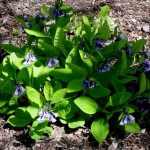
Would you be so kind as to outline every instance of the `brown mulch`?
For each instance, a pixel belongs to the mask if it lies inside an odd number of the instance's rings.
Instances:
[[[150,150],[150,134],[148,130],[143,129],[141,133],[137,134],[130,134],[120,135],[122,134],[117,132],[113,135],[110,135],[105,142],[99,145],[95,142],[93,138],[89,137],[89,131],[86,127],[80,128],[76,130],[72,130],[58,124],[53,126],[54,130],[51,137],[49,138],[45,136],[40,140],[36,141],[32,140],[28,135],[28,127],[21,129],[15,128],[6,123],[6,119],[4,116],[0,116],[0,150]],[[86,0],[64,0],[65,3],[73,7],[75,12],[82,12],[87,15],[92,12],[97,13],[103,5],[107,4],[111,7],[111,11],[109,16],[115,18],[119,25],[121,31],[128,36],[130,40],[136,40],[142,38],[149,40],[146,45],[145,50],[150,50],[150,0]],[[33,15],[36,9],[40,8],[43,3],[49,6],[53,4],[54,0],[36,0],[0,0],[0,43],[9,43],[19,45],[25,41],[25,36],[21,27],[17,20],[15,19],[14,15],[24,16],[25,15]],[[18,33],[13,32],[14,30],[18,30]]]

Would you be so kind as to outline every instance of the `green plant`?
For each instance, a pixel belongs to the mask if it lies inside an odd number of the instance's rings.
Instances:
[[[131,103],[136,99],[144,98],[150,98],[149,89],[150,91],[149,80],[146,73],[150,71],[150,65],[149,61],[143,61],[147,57],[143,52],[138,59],[137,56],[138,52],[143,50],[146,40],[142,39],[137,41],[129,41],[128,38],[117,32],[117,26],[112,18],[106,16],[110,10],[109,6],[103,6],[97,18],[84,16],[79,14],[73,15],[72,8],[63,4],[61,1],[57,0],[54,7],[48,9],[44,4],[41,8],[41,11],[38,11],[36,15],[25,20],[17,17],[27,34],[28,43],[21,47],[11,45],[2,44],[2,47],[8,54],[0,65],[0,91],[1,95],[0,102],[0,114],[10,115],[7,121],[13,126],[20,127],[31,125],[29,133],[32,138],[36,140],[41,138],[44,133],[51,134],[52,130],[51,124],[59,119],[62,124],[68,124],[69,128],[76,128],[85,125],[86,123],[91,124],[91,133],[98,142],[103,142],[109,134],[109,129],[112,125],[110,119],[114,119],[113,124],[122,129],[128,132],[140,132],[140,127],[131,113],[136,112],[137,106]],[[136,88],[132,88],[135,83]]]

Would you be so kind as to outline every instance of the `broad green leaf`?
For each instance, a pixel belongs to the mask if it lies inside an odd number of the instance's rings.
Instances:
[[[39,45],[44,49],[42,50],[48,53],[52,56],[56,56],[60,55],[60,54],[59,50],[55,47],[51,45],[44,42],[39,41]]]
[[[61,101],[55,104],[53,108],[53,110],[59,114],[59,117],[66,119],[68,119],[67,116],[70,112],[71,110],[71,106],[68,100],[63,100],[65,101]]]
[[[94,87],[96,88],[92,88],[88,91],[86,92],[90,93],[88,94],[94,98],[98,98],[102,97],[107,96],[112,92],[107,88],[106,88],[99,86]]]
[[[55,34],[54,41],[54,46],[59,49],[62,54],[67,57],[68,53],[65,48],[64,46],[66,41],[65,33],[64,32],[62,28],[60,27],[58,27]]]
[[[10,62],[14,68],[15,68],[20,70],[24,67],[22,63],[23,63],[24,59],[24,56],[19,53],[15,53],[13,51],[10,55]]]
[[[61,80],[68,83],[74,79],[79,78],[81,78],[81,74],[80,74],[76,72],[71,69],[54,69],[56,70],[52,70],[50,73],[50,75],[54,77],[56,79]]]
[[[143,93],[145,91],[146,87],[146,77],[144,73],[142,73],[140,81],[140,85],[139,94]]]
[[[109,6],[107,5],[103,7],[102,7],[99,14],[99,18],[101,19],[107,15],[105,14],[108,14],[110,10]]]
[[[134,54],[133,55],[137,53],[144,48],[145,43],[146,45],[146,40],[145,39],[141,39],[137,41],[133,44],[132,53],[130,54]]]
[[[1,107],[0,112],[2,114],[9,115],[11,115],[16,111],[10,107],[9,108],[7,104],[6,106]]]
[[[53,94],[53,88],[49,81],[46,81],[44,87],[44,91],[43,89],[44,95],[46,100],[49,101]]]
[[[66,63],[70,69],[71,69],[77,72],[81,75],[85,77],[89,76],[88,75],[88,71],[85,69],[79,66],[75,65],[71,63]]]
[[[130,96],[131,98],[131,93],[129,92],[120,92],[116,93],[111,97],[112,101],[113,106],[114,105],[118,105],[126,103],[128,100],[129,102]]]
[[[52,104],[57,103],[65,99],[66,92],[66,88],[58,90],[52,95],[54,96],[51,98],[51,102]]]
[[[125,72],[124,71],[127,67],[127,59],[126,52],[124,50],[122,53],[122,66],[121,73]]]
[[[77,128],[83,126],[85,123],[85,119],[83,118],[79,118],[69,121],[68,126],[70,128]]]
[[[101,48],[101,53],[104,57],[108,58],[106,57],[112,56],[110,57],[114,56],[117,57],[118,56],[118,52],[120,52],[120,48],[121,49],[125,46],[126,42],[125,40],[121,40],[121,41],[113,43],[107,46],[105,46],[102,50]]]
[[[115,76],[114,75],[111,79],[111,82],[114,88],[117,92],[121,92],[125,90],[125,88],[121,81],[122,80],[120,80]]]
[[[124,125],[124,130],[127,132],[136,133],[140,133],[141,130],[139,125],[134,121],[133,122],[128,124]]]
[[[98,33],[101,37],[101,39],[108,40],[110,36],[110,29],[108,24],[106,20],[105,22],[101,28],[99,29]]]
[[[46,121],[41,123],[37,121],[34,121],[30,129],[29,133],[31,137],[32,138],[36,140],[39,140],[43,134],[44,132],[45,134],[47,130],[48,132],[48,134],[52,132],[53,128],[52,130],[52,127],[47,127],[49,121],[47,119]]]
[[[9,123],[13,126],[18,127],[24,127],[30,123],[30,122],[31,121],[26,118],[17,117],[13,115],[9,117],[7,121]]]
[[[68,122],[67,123],[68,120],[67,119],[59,118],[60,122],[63,124],[67,124]]]
[[[83,80],[81,79],[76,79],[74,80],[73,80],[69,83],[67,87],[67,91],[68,93],[80,91],[84,89],[83,82]]]
[[[91,26],[89,21],[87,17],[85,16],[82,17],[83,27],[86,33],[86,37],[88,41],[90,41],[91,33]]]
[[[26,109],[26,110],[30,115],[31,118],[34,119],[38,116],[39,109],[36,107],[30,104]]]
[[[48,33],[36,31],[34,30],[24,29],[27,34],[32,35],[38,37],[46,37],[51,38],[50,35],[46,34]]]
[[[36,61],[33,65],[33,75],[35,78],[39,76],[39,73],[40,75],[42,71],[46,69],[45,68],[43,64],[39,61]]]
[[[15,111],[15,116],[21,118],[27,118],[27,120],[31,120],[30,114],[26,111],[28,109],[25,107],[18,107]]]
[[[150,98],[150,92],[144,92],[142,95],[142,97]]]
[[[67,66],[66,64],[66,68],[68,68],[68,63],[71,64],[76,64],[79,53],[78,55],[78,44],[74,47],[73,48],[69,53],[67,57],[65,63],[66,61]]]
[[[88,56],[91,60],[91,61],[96,63],[96,64],[101,60],[98,60],[93,56],[89,54],[87,54]],[[99,50],[98,53],[100,53]]]
[[[0,99],[0,107],[3,107],[7,102],[8,104],[8,101]]]
[[[25,67],[26,68],[22,68],[19,72],[17,77],[17,81],[20,82],[24,83],[25,85],[29,85],[29,73],[27,68]]]
[[[39,89],[41,85],[45,82],[48,77],[49,77],[50,73],[54,68],[45,67],[44,66],[42,70],[41,68],[41,70],[38,74],[38,75],[35,79],[35,85],[36,89]]]
[[[26,87],[26,91],[28,98],[30,102],[33,106],[41,108],[43,105],[44,103],[45,105],[45,100],[41,94],[36,90],[34,88],[27,86]]]
[[[76,98],[74,101],[75,104],[84,112],[88,114],[95,114],[98,110],[99,106],[98,105],[95,101],[95,100],[89,97],[83,96],[79,96],[81,97]]]
[[[44,5],[41,6],[41,11],[44,16],[48,11],[46,6]]]
[[[80,35],[82,30],[82,26],[78,26],[75,32],[76,32],[76,35],[79,36]]]
[[[84,56],[85,52],[83,50],[79,50],[79,53],[81,58],[84,63],[88,66],[90,73],[92,73],[93,69],[93,65],[90,58],[85,59]]]
[[[9,106],[18,105],[18,96],[13,95],[10,99],[9,102]]]
[[[11,77],[15,76],[16,71],[15,68],[12,67],[10,63],[9,57],[6,56],[3,60],[2,65],[2,72],[1,72],[4,76],[8,77],[6,76],[11,76]]]
[[[51,79],[51,83],[53,88],[53,93],[61,89],[62,89],[62,85],[60,81],[58,80],[54,80],[56,79],[52,80]]]
[[[5,78],[2,82],[1,87],[0,87],[2,91],[6,94],[6,93],[9,94],[7,93],[12,94],[13,94],[15,89],[15,87],[14,82],[9,78],[11,77],[9,77]]]
[[[9,53],[15,52],[23,54],[23,50],[22,49],[17,47],[13,45],[1,44],[3,45],[1,45],[4,50]]]
[[[150,81],[148,79],[146,85],[146,90],[149,91],[150,89]]]
[[[111,79],[114,74],[113,70],[108,71],[110,72],[102,72],[104,73],[95,72],[95,75],[94,73],[93,78],[100,82],[103,87],[106,87],[111,86]]]
[[[133,76],[127,75],[119,75],[118,78],[119,79],[121,83],[126,84],[124,83],[129,83],[130,82],[138,79],[138,78]]]
[[[108,122],[104,119],[97,119],[92,123],[91,128],[92,135],[94,136],[94,137],[99,143],[103,142],[106,138],[109,132],[109,126]]]

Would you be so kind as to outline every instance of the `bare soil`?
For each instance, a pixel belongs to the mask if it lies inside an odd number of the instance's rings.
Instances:
[[[96,143],[94,139],[89,135],[89,129],[85,127],[79,128],[76,130],[72,130],[63,126],[58,123],[53,125],[54,131],[50,137],[43,136],[41,140],[35,141],[30,138],[28,134],[28,130],[29,126],[26,128],[20,128],[22,129],[11,127],[6,121],[6,116],[0,116],[0,150],[150,150],[150,131],[144,128],[143,128],[141,133],[137,134],[125,134],[120,131],[115,131],[110,135],[108,137],[104,143],[100,144]],[[130,40],[136,40],[144,37],[148,41],[146,45],[145,50],[150,50],[150,0],[86,0],[64,0],[64,4],[65,3],[73,7],[75,12],[82,12],[87,15],[91,13],[98,13],[101,6],[107,4],[111,7],[111,11],[109,16],[115,18],[119,25],[121,31],[128,36]],[[0,43],[7,43],[11,44],[18,45],[25,42],[25,35],[23,34],[23,30],[18,22],[14,16],[16,15],[20,16],[29,15],[33,15],[37,9],[44,4],[48,6],[53,4],[54,0],[4,0],[0,0]],[[19,31],[17,33],[13,32],[15,28]],[[3,55],[2,49],[0,55]]]

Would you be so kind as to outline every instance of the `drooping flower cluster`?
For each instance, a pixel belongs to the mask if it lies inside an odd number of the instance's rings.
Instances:
[[[124,116],[121,120],[119,125],[123,125],[127,124],[132,123],[133,119],[134,121],[135,119],[132,115],[128,114],[128,112],[125,108],[123,109],[124,115]]]
[[[32,16],[35,20],[36,18],[36,23],[40,22],[38,21],[43,21],[43,20],[48,18],[50,16],[48,15],[50,14],[46,13],[43,15],[39,9],[37,10],[36,11]],[[24,16],[25,24],[27,28],[31,28],[32,26],[29,20],[30,16],[25,14]]]
[[[48,62],[46,64],[47,67],[55,67],[59,62],[59,60],[55,58],[50,58]]]
[[[98,51],[102,49],[104,45],[105,41],[103,40],[97,40],[96,38],[95,43],[95,50]]]
[[[34,13],[32,17],[38,19],[42,20],[48,18],[49,17],[48,13],[47,13],[43,15],[40,10],[36,10],[35,15]]]
[[[88,90],[92,87],[96,87],[96,83],[94,81],[90,81],[86,79],[83,81],[83,84],[86,90]]]
[[[57,8],[56,7],[53,11],[53,16],[54,14],[56,21],[58,19],[62,16],[66,17],[66,12],[64,10],[60,10]]]
[[[36,61],[36,58],[34,54],[32,53],[27,53],[25,57],[25,62],[23,62],[23,65],[27,66],[26,67],[31,65],[31,63]]]
[[[144,71],[145,73],[150,71],[150,61],[147,59],[146,58],[143,62]]]
[[[25,90],[24,86],[18,84],[18,82],[15,83],[16,85],[14,92],[15,93],[13,94],[18,96],[24,93],[25,91]]]
[[[126,54],[128,57],[131,53],[132,45],[132,43],[127,44],[127,47],[125,48]]]
[[[36,120],[40,122],[44,122],[45,120],[46,119],[47,119],[51,122],[53,123],[56,122],[56,117],[57,119],[58,115],[59,114],[52,112],[51,107],[48,102],[46,105],[46,108],[41,110],[39,113],[39,118]]]
[[[137,99],[136,102],[140,107],[142,104],[148,104],[148,100],[149,102],[148,98],[143,98],[141,99]]]
[[[44,122],[46,118],[50,120],[49,121],[53,123],[56,122],[56,117],[58,116],[57,113],[46,111],[48,110],[41,110],[39,113],[39,119],[38,117],[37,121],[42,122]]]
[[[103,65],[99,67],[98,67],[97,71],[100,73],[106,72],[110,71],[111,63],[109,59],[107,59],[105,65]]]

